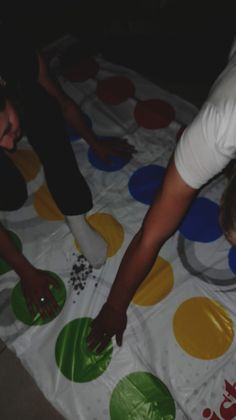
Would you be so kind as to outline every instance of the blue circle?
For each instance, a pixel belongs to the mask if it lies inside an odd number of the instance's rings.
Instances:
[[[88,158],[91,164],[96,168],[100,170],[108,172],[112,172],[117,171],[121,169],[130,161],[131,157],[110,156],[110,162],[108,163],[105,162],[100,159],[90,147],[88,151]],[[100,140],[99,139],[107,141],[112,141],[112,137],[101,137],[97,136],[98,141]]]
[[[198,242],[207,243],[215,240],[222,236],[222,231],[219,224],[219,206],[215,203],[209,199],[202,197],[198,197],[192,204],[190,208],[184,218],[179,228],[182,235],[186,238],[190,240]]]
[[[67,125],[66,126],[66,131],[70,142],[74,142],[82,138],[81,137],[72,127],[71,127]],[[82,116],[84,120],[86,126],[90,129],[92,129],[92,122],[88,115],[87,115],[83,113],[82,112]]]
[[[129,181],[128,186],[130,193],[134,199],[144,204],[151,205],[155,197],[157,192],[160,187],[164,177],[165,172],[165,168],[161,166],[155,165],[150,165],[140,168],[134,172]]]
[[[236,250],[233,246],[229,251],[228,256],[228,262],[231,270],[235,275],[236,273]]]

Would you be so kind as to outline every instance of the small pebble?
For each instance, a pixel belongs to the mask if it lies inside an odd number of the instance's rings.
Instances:
[[[76,261],[73,265],[71,270],[70,275],[69,283],[72,284],[73,289],[77,292],[77,295],[79,295],[81,291],[85,288],[87,280],[87,279],[92,272],[93,271],[93,267],[91,265],[83,255],[78,255]],[[92,278],[96,280],[96,276],[93,275]],[[95,283],[96,288],[98,283]]]

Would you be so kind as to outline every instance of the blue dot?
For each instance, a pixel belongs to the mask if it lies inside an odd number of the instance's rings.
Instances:
[[[228,257],[228,262],[231,270],[235,275],[236,273],[236,249],[233,247],[232,247],[229,252]]]
[[[108,163],[105,162],[98,157],[93,151],[91,147],[90,147],[88,151],[88,158],[91,164],[96,168],[103,171],[112,172],[117,171],[121,169],[130,161],[131,157],[126,157],[126,158],[118,156],[111,156],[110,158],[110,162]],[[101,137],[97,136],[98,141],[100,140],[99,139],[107,141],[112,141],[112,138],[108,137]]]
[[[129,181],[128,187],[130,192],[134,199],[144,204],[151,205],[154,200],[155,196],[157,192],[160,187],[164,177],[165,172],[165,168],[161,166],[155,165],[150,165],[141,168],[134,172]]]
[[[193,241],[205,243],[213,241],[217,239],[222,235],[222,231],[219,224],[219,206],[215,203],[208,199],[203,197],[198,197],[193,203],[185,216],[183,221],[181,224],[179,229],[182,235],[188,239]]]
[[[70,142],[74,142],[80,139],[81,139],[81,137],[72,127],[68,126],[66,126],[66,131],[69,138]],[[92,122],[90,118],[86,114],[82,113],[82,116],[84,120],[86,126],[91,129],[92,127]]]

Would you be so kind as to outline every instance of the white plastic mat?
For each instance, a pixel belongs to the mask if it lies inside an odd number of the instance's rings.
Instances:
[[[125,137],[138,150],[130,161],[114,160],[111,167],[107,167],[96,159],[86,143],[70,134],[70,140],[81,170],[93,192],[94,206],[89,215],[90,222],[104,235],[109,244],[107,264],[99,270],[92,269],[80,254],[70,232],[46,187],[42,168],[26,139],[22,140],[13,158],[27,179],[29,197],[23,208],[14,212],[0,212],[1,221],[12,233],[14,240],[33,264],[52,273],[61,279],[62,285],[57,297],[62,312],[54,319],[42,325],[38,317],[32,326],[19,288],[17,275],[1,262],[0,305],[0,336],[17,355],[48,399],[67,420],[149,420],[153,419],[230,420],[236,418],[236,363],[235,346],[236,296],[236,253],[224,238],[218,224],[218,205],[225,183],[224,177],[220,176],[201,191],[177,232],[164,245],[151,272],[137,293],[128,311],[128,323],[122,348],[118,348],[114,340],[101,356],[88,353],[85,341],[91,319],[95,317],[106,298],[127,245],[139,227],[161,181],[168,161],[174,149],[181,129],[192,120],[197,111],[192,105],[161,89],[131,70],[110,63],[97,56],[84,64],[83,71],[89,75],[81,80],[81,67],[76,68],[79,81],[71,81],[63,75],[59,77],[61,85],[79,104],[87,122],[98,136]]]

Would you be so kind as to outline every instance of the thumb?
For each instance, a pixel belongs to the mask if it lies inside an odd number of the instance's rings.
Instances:
[[[50,283],[51,285],[58,289],[60,288],[60,286],[59,281],[55,278],[53,276],[49,275]]]

